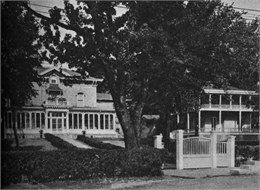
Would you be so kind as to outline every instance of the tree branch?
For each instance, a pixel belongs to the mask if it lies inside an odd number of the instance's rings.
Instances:
[[[76,26],[67,25],[60,22],[50,17],[47,17],[43,15],[38,13],[34,10],[29,7],[27,3],[23,3],[24,7],[30,12],[37,17],[45,20],[51,23],[51,24],[55,24],[67,30],[70,30],[75,32],[79,35],[83,36],[87,34],[84,29]],[[93,31],[93,30],[89,28],[88,27],[88,31],[94,32]]]

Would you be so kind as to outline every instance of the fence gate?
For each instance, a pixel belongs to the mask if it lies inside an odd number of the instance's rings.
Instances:
[[[211,148],[210,150],[211,145],[211,141],[209,138],[199,137],[192,137],[190,138],[185,138],[183,141],[183,168],[192,168],[195,166],[198,168],[207,167],[211,167],[212,163],[211,156]]]
[[[195,137],[187,138],[183,139],[183,130],[178,130],[176,133],[176,154],[177,169],[194,168],[205,168],[228,167],[234,167],[235,151],[235,136],[229,136],[227,142],[217,142],[216,133],[212,132],[211,131],[210,138],[200,137]]]

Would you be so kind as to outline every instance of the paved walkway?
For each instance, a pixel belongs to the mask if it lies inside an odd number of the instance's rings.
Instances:
[[[208,168],[210,169],[186,169],[182,170],[170,169],[164,169],[163,171],[164,175],[173,177],[188,178],[192,179],[199,178],[212,177],[223,176],[227,176],[231,175],[230,172],[231,168],[218,168],[212,169]]]
[[[105,140],[107,141],[103,141],[101,142],[108,143],[118,146],[125,148],[125,144],[124,141],[120,140]]]
[[[94,148],[86,144],[72,138],[65,136],[59,136],[60,138],[66,141],[71,144],[72,144],[77,147],[80,148],[92,149]]]

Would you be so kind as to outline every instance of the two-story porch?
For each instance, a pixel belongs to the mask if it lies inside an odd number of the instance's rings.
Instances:
[[[254,110],[254,107],[249,103],[258,97],[258,93],[254,91],[248,91],[236,89],[235,88],[226,90],[220,89],[207,88],[203,90],[205,92],[199,101],[201,106],[198,112],[177,114],[175,120],[176,129],[181,129],[185,130],[186,134],[193,134],[196,132],[201,134],[204,133],[208,133],[213,130],[220,133],[230,133],[234,134],[249,133],[259,133],[259,129],[258,124],[259,114],[258,110]]]

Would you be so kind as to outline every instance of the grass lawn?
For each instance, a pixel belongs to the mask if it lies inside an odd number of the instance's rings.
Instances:
[[[34,139],[19,139],[19,144],[20,146],[18,150],[23,151],[24,150],[30,151],[30,150],[34,151],[35,150],[40,150],[44,151],[53,150],[57,150],[57,148],[53,146],[52,146],[50,142],[42,138],[38,138]],[[14,139],[4,139],[6,140],[1,140],[1,150],[4,151],[17,151],[15,141]]]

